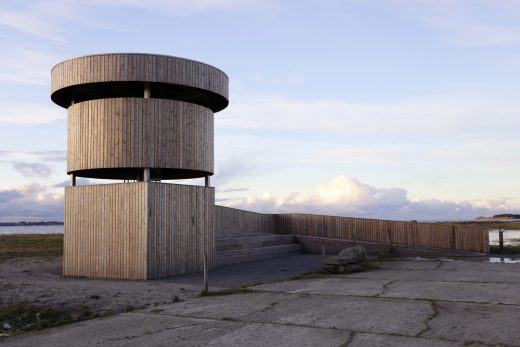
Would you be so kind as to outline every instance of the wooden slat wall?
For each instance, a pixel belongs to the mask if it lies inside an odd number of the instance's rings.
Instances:
[[[123,98],[101,99],[82,102],[72,105],[68,110],[68,133],[67,172],[71,173],[78,170],[110,168],[161,168],[194,170],[213,173],[214,169],[213,155],[214,142],[213,135],[214,119],[212,111],[199,105],[179,101],[160,99]]]
[[[149,186],[148,203],[149,211],[148,266],[148,278],[152,279],[187,273],[203,271],[203,256],[207,253],[210,270],[215,267],[214,199],[214,188],[195,186],[155,183],[151,182]]]
[[[96,185],[66,187],[65,196],[64,257],[63,256],[64,276],[81,276],[103,278],[130,279],[146,279],[147,273],[147,249],[146,200],[146,183]]]
[[[65,194],[64,276],[81,276],[97,278],[130,279],[136,280],[153,279],[203,270],[203,255],[208,254],[209,269],[215,268],[214,199],[214,188],[146,182],[66,187]]]
[[[281,214],[275,216],[276,229],[277,233],[286,234],[296,234],[327,237],[343,239],[379,242],[387,242],[389,232],[393,244],[400,245],[461,250],[487,253],[489,241],[482,228],[474,226],[456,226],[427,223],[382,220],[344,217],[300,214]]]
[[[229,228],[247,231],[258,231],[275,232],[281,234],[294,234],[353,240],[379,242],[387,243],[389,234],[393,244],[399,245],[460,250],[487,253],[489,249],[489,242],[487,230],[474,226],[456,226],[425,223],[330,216],[303,214],[262,214],[220,206],[216,206],[216,220],[217,230]]]
[[[121,81],[139,81],[168,83],[198,88],[211,91],[229,100],[228,82],[228,76],[219,69],[204,63],[182,58],[167,56],[144,54],[101,54],[75,58],[56,65],[51,72],[51,93],[60,89],[75,85],[90,83]]]
[[[215,222],[216,234],[223,230],[228,229],[256,232],[275,232],[274,216],[269,214],[263,214],[237,209],[220,206],[215,205]]]

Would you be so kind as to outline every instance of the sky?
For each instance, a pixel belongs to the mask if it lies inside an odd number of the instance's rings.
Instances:
[[[409,220],[473,219],[477,216],[520,212],[520,97],[520,2],[516,0],[213,0],[55,0],[1,0],[0,13],[0,221],[39,220],[63,220],[63,189],[66,179],[66,111],[50,101],[50,69],[59,62],[82,55],[117,52],[135,52],[165,54],[202,61],[224,70],[230,78],[230,105],[215,115],[215,175],[212,179],[218,204],[262,212],[294,212]],[[84,180],[80,183],[96,184],[101,182]],[[199,179],[188,183],[203,184]]]

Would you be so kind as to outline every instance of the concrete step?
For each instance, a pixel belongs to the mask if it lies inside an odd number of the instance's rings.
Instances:
[[[217,265],[233,264],[249,262],[287,256],[302,253],[303,251],[303,246],[299,244],[289,244],[285,245],[281,245],[246,249],[218,252],[217,253]]]
[[[276,235],[272,233],[257,232],[253,232],[237,230],[217,230],[216,233],[216,238],[219,239],[237,238],[244,237],[248,237],[265,236]]]
[[[215,237],[220,240],[221,239],[235,239],[241,237],[248,237],[265,236],[269,236],[274,235],[276,234],[266,233],[261,233],[241,232],[236,232],[218,233],[219,232],[215,233]]]
[[[293,235],[274,235],[270,234],[268,235],[256,236],[219,239],[216,240],[216,251],[219,252],[247,249],[264,247],[282,245],[293,244],[295,239]]]

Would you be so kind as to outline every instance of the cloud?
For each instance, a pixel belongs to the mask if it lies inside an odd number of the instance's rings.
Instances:
[[[151,12],[157,12],[163,14],[176,15],[196,12],[219,11],[237,11],[259,6],[260,5],[265,5],[266,1],[252,0],[158,0],[151,3],[135,0],[91,0],[86,2],[96,6],[109,7],[129,7]]]
[[[401,220],[463,220],[472,219],[478,216],[489,216],[501,213],[519,213],[510,206],[507,198],[489,199],[461,202],[443,201],[435,199],[413,199],[409,198],[406,190],[402,188],[378,188],[362,182],[355,178],[341,175],[319,185],[310,193],[293,193],[277,196],[269,193],[243,198],[218,198],[217,202],[222,205],[267,213],[306,213]],[[0,221],[41,220],[63,220],[63,193],[61,189],[54,189],[35,184],[12,187],[0,187]],[[58,183],[55,187],[63,185]]]
[[[224,193],[239,192],[248,191],[251,189],[247,188],[230,188],[228,189],[222,189],[224,190],[217,189],[216,192],[219,193]]]
[[[30,85],[49,85],[50,72],[52,68],[60,59],[56,55],[41,52],[30,49],[15,47],[9,47],[0,57],[0,81],[13,84]]]
[[[516,45],[520,44],[520,28],[518,24],[520,5],[518,1],[502,0],[489,1],[485,0],[386,0],[390,5],[406,15],[416,19],[441,33],[450,43],[467,46],[485,46]]]
[[[37,160],[43,161],[48,162],[46,161],[55,162],[65,162],[66,158],[67,152],[62,150],[37,151],[18,151],[0,150],[0,157],[6,157],[7,159],[12,158],[19,158]]]
[[[254,171],[254,167],[251,163],[249,159],[242,157],[232,156],[224,160],[216,163],[215,175],[211,179],[211,186],[223,186],[230,182],[232,179],[246,175]]]
[[[390,133],[403,132],[455,134],[466,133],[492,133],[518,127],[518,115],[520,111],[520,102],[511,99],[470,94],[466,95],[442,95],[389,102],[376,101],[368,102],[353,102],[335,99],[301,100],[274,95],[236,95],[224,117],[217,117],[215,121],[216,128],[233,129],[273,129],[325,131],[331,133]],[[491,114],[501,122],[494,122],[489,119]]]
[[[43,38],[54,41],[62,42],[66,41],[65,36],[69,31],[70,23],[76,23],[90,27],[98,27],[105,28],[106,26],[99,23],[95,17],[86,18],[89,7],[93,5],[92,2],[86,1],[63,0],[43,1],[17,1],[15,2],[6,0],[0,8],[0,23],[13,29]]]
[[[0,101],[0,109],[2,110],[2,114],[0,118],[0,123],[34,124],[52,123],[57,122],[62,122],[66,120],[66,111],[57,106],[48,106],[44,104],[40,104],[35,102],[16,102],[3,100],[5,101]]]
[[[185,15],[191,13],[213,11],[234,11],[246,9],[260,5],[265,5],[265,1],[251,0],[159,0],[151,2],[132,0],[66,0],[40,1],[36,2],[35,1],[5,1],[0,7],[0,23],[13,29],[54,41],[66,41],[65,37],[70,27],[69,22],[91,27],[129,31],[134,31],[130,28],[115,28],[113,23],[103,23],[93,16],[88,17],[89,10],[96,8],[129,8],[164,15]]]
[[[14,10],[0,9],[0,23],[11,28],[52,40],[58,41],[62,41],[62,39],[59,35],[60,29],[48,18],[40,17],[38,11],[33,12],[29,10]]]
[[[52,169],[50,165],[39,163],[17,162],[12,162],[12,165],[15,170],[24,176],[29,177],[48,177],[52,174]]]
[[[435,199],[418,200],[409,198],[406,190],[402,188],[378,188],[362,182],[355,178],[342,175],[316,187],[312,193],[291,193],[279,196],[268,193],[245,198],[223,201],[221,202],[227,206],[267,213],[306,213],[345,216],[401,220],[463,220],[500,213],[511,213],[516,211],[506,203],[506,199],[488,200],[481,200],[473,202],[459,202],[443,201]]]
[[[104,182],[98,182],[101,180],[88,179],[90,178],[77,177],[76,180],[76,184],[77,186],[84,185],[98,184],[102,184]],[[61,188],[66,187],[70,185],[70,181],[69,180],[65,180],[65,181],[60,182],[53,185],[52,187],[57,188]]]
[[[63,194],[55,193],[49,189],[38,184],[25,185],[13,187],[0,187],[0,221],[6,222],[26,221],[55,220],[63,222]]]

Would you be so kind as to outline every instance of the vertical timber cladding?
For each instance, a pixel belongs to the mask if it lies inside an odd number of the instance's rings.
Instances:
[[[217,68],[200,62],[171,56],[129,53],[92,55],[68,60],[57,65],[52,70],[51,99],[60,106],[68,109],[67,174],[72,175],[71,186],[66,188],[65,199],[64,274],[72,276],[131,279],[150,279],[203,270],[204,254],[208,259],[210,268],[215,267],[214,204],[214,188],[161,183],[160,180],[211,177],[214,169],[214,114],[228,106],[228,76]],[[75,177],[121,180],[125,183],[75,186]]]
[[[147,247],[148,243],[147,230],[147,182],[138,183],[106,184],[65,187],[64,268],[64,276],[81,276],[88,277],[142,280],[147,278]]]
[[[215,263],[214,204],[214,188],[184,185],[153,183],[149,183],[148,205],[148,278],[152,279],[193,272],[199,272],[203,270],[203,256],[207,255],[209,268],[214,269]]]
[[[213,134],[214,120],[213,112],[205,107],[185,102],[159,99],[121,98],[111,98],[86,101],[71,105],[68,109],[68,131],[67,172],[87,172],[91,176],[102,178],[121,177],[123,170],[131,168],[144,168],[161,169],[161,178],[183,178],[181,176],[197,176],[202,172],[213,172],[214,163],[213,156]]]
[[[66,187],[65,197],[66,201],[64,248],[64,275],[100,278],[131,279],[137,280],[158,278],[203,270],[202,256],[207,255],[210,268],[214,268],[215,261],[214,212],[214,189],[195,186],[140,182],[131,183],[92,185],[77,187]]]

